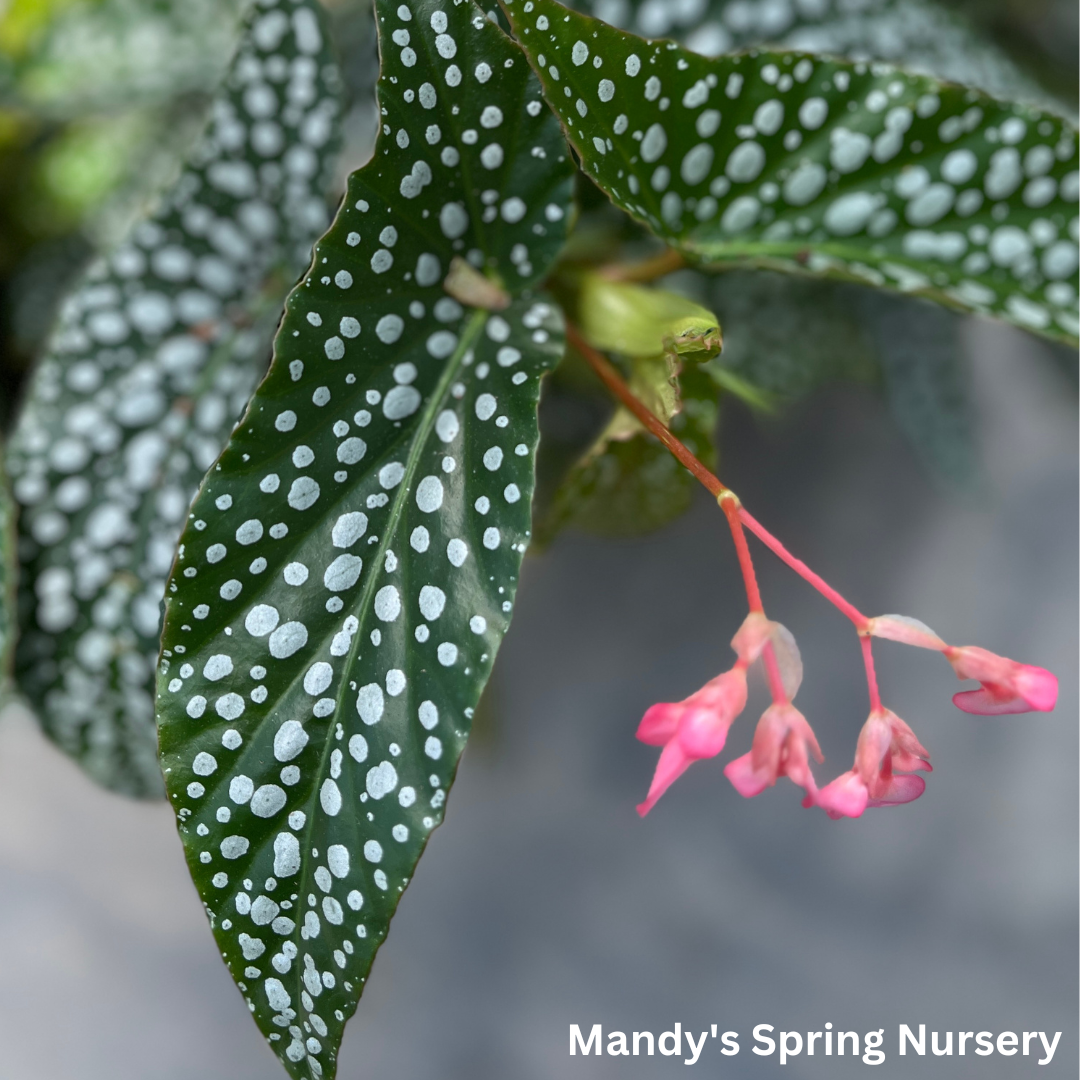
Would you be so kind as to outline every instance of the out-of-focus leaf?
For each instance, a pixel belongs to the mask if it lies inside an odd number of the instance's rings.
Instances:
[[[471,2],[377,0],[382,66],[378,92],[383,127],[372,162],[353,176],[337,221],[317,247],[312,269],[289,298],[270,372],[193,505],[168,588],[158,704],[162,763],[193,879],[211,915],[216,941],[261,1030],[292,1077],[332,1077],[342,1033],[426,842],[439,822],[479,697],[512,613],[521,559],[529,542],[540,376],[561,357],[563,338],[559,311],[535,292],[554,264],[571,218],[572,162],[563,138],[521,51]],[[442,286],[457,256],[504,291],[498,313],[465,307]]]
[[[93,265],[66,303],[44,358],[32,379],[11,445],[9,465],[21,511],[21,638],[17,655],[18,677],[49,735],[99,782],[125,794],[161,795],[153,712],[153,687],[165,579],[192,493],[219,452],[266,363],[269,341],[285,291],[310,258],[311,245],[327,221],[325,186],[333,163],[339,87],[315,0],[257,4],[225,84],[213,104],[211,125],[186,170],[153,214],[134,228],[127,242]]]
[[[535,0],[528,16],[516,0],[505,8],[587,172],[617,203],[697,264],[718,267],[742,264],[855,280],[937,300],[962,310],[992,314],[1060,340],[1076,341],[1077,208],[1077,131],[1048,113],[877,64],[853,64],[785,53],[752,53],[708,61],[671,43],[648,43],[544,0]]]
[[[875,346],[853,298],[861,291],[859,287],[766,271],[736,271],[707,278],[699,274],[680,273],[679,280],[704,291],[704,300],[718,313],[725,332],[725,351],[707,367],[728,369],[781,401],[795,399],[826,383],[838,381],[873,381],[878,373]],[[890,297],[894,303],[903,306],[904,301]]]
[[[580,0],[567,6],[647,38],[672,37],[693,52],[710,57],[751,47],[769,45],[861,60],[882,60],[980,89],[997,96],[1049,104],[1045,91],[1017,67],[1006,54],[979,34],[961,17],[939,4],[917,0],[761,0]]]
[[[162,103],[179,94],[202,91],[219,83],[234,47],[239,20],[249,0],[102,0],[93,4],[81,3],[57,12],[26,37],[14,68],[14,90],[21,105],[53,117],[70,117],[112,108],[128,109],[134,99],[144,106]]]
[[[853,298],[879,356],[887,402],[894,417],[928,471],[955,487],[970,484],[978,475],[974,437],[974,422],[964,374],[965,359],[961,339],[961,321],[955,314],[925,303],[902,303],[889,295],[860,289]]]

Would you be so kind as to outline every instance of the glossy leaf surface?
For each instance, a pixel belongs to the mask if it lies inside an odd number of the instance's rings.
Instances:
[[[589,175],[624,209],[698,265],[716,267],[740,263],[859,280],[1002,318],[1062,340],[1076,340],[1077,200],[1077,131],[1056,116],[879,64],[853,64],[790,53],[753,53],[707,60],[671,43],[644,41],[545,0],[515,0],[504,7]]]
[[[268,346],[283,294],[310,259],[311,246],[327,222],[325,190],[333,160],[338,81],[315,0],[273,2],[255,5],[225,85],[214,102],[210,127],[189,165],[155,212],[135,226],[127,242],[92,266],[65,305],[45,356],[33,377],[11,444],[9,463],[21,511],[22,633],[17,656],[19,682],[51,737],[101,783],[120,792],[141,796],[162,794],[152,699],[164,585],[190,498],[218,454],[265,366]]]
[[[209,911],[217,943],[256,1020],[291,1076],[327,1077],[335,1072],[338,1045],[394,911],[444,807],[477,702],[511,615],[521,560],[529,540],[540,378],[562,355],[561,319],[555,307],[534,292],[560,250],[569,216],[572,168],[568,149],[521,52],[475,5],[426,1],[376,6],[383,64],[378,90],[383,127],[372,162],[353,176],[337,221],[317,247],[313,268],[289,298],[269,374],[194,503],[167,596],[158,707],[163,768],[194,881]],[[454,256],[465,257],[505,291],[506,307],[495,313],[465,306],[442,289]]]

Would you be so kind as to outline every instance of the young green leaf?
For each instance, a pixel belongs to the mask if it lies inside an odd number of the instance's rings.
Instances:
[[[1078,196],[1077,131],[1061,119],[1031,107],[995,101],[984,94],[874,63],[847,63],[791,53],[751,53],[708,61],[669,42],[648,42],[567,10],[550,0],[508,0],[504,8],[588,174],[621,206],[702,267],[745,264],[852,279],[1002,318],[1061,340],[1076,341]]]
[[[332,65],[317,0],[272,0],[254,5],[226,83],[213,104],[211,125],[188,167],[154,213],[135,227],[127,242],[91,267],[62,310],[58,326],[30,387],[11,442],[10,463],[20,514],[23,629],[17,655],[18,680],[50,736],[99,782],[122,793],[144,796],[162,793],[152,701],[165,579],[192,493],[219,452],[262,371],[281,298],[309,260],[312,243],[326,224],[325,188],[334,157],[338,77]]]
[[[162,762],[193,879],[209,911],[217,943],[260,1028],[292,1076],[331,1077],[345,1021],[351,1015],[394,910],[444,806],[477,702],[511,615],[521,560],[529,540],[540,378],[562,355],[559,311],[534,291],[558,255],[570,216],[572,167],[564,140],[521,51],[473,3],[379,0],[376,10],[383,62],[377,93],[383,126],[372,162],[352,176],[344,204],[304,280],[289,297],[269,374],[194,503],[167,593],[158,707]],[[502,310],[462,307],[469,293]],[[454,298],[442,287],[452,268]]]

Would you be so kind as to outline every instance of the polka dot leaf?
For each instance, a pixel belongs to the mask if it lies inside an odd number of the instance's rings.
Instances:
[[[769,46],[851,58],[881,60],[914,67],[951,81],[976,86],[996,96],[1039,102],[1047,97],[1040,85],[1017,68],[1000,48],[974,31],[957,12],[931,0],[743,0],[692,0],[676,4],[665,0],[578,0],[566,6],[647,38],[670,37],[701,56],[713,57],[752,47]]]
[[[995,100],[980,92],[878,63],[853,63],[790,52],[751,52],[708,60],[671,42],[643,40],[546,0],[508,0],[503,6],[589,176],[621,207],[701,267],[755,266],[848,279],[930,298],[962,310],[992,315],[1069,343],[1077,339],[1077,202],[1080,189],[1076,128],[1045,110]]]
[[[562,317],[537,289],[561,249],[570,215],[573,167],[556,119],[543,104],[538,81],[518,48],[473,3],[380,2],[376,6],[382,61],[378,98],[383,125],[371,163],[352,176],[335,224],[316,246],[312,267],[287,301],[269,373],[193,504],[167,592],[158,693],[161,758],[188,861],[223,957],[274,1051],[293,1077],[332,1077],[345,1021],[354,1011],[377,949],[431,832],[439,823],[480,694],[511,616],[521,560],[529,540],[540,378],[563,354]]]
[[[46,732],[98,782],[131,796],[162,795],[154,716],[154,683],[165,581],[188,505],[206,469],[214,462],[266,365],[269,345],[285,293],[310,261],[311,246],[327,225],[326,191],[335,159],[339,85],[317,0],[261,0],[253,5],[226,79],[211,105],[209,126],[177,182],[116,249],[93,264],[62,308],[57,326],[28,390],[11,442],[10,463],[20,515],[22,626],[16,662],[20,688],[34,706]]]

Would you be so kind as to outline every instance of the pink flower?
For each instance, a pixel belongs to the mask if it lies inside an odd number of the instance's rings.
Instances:
[[[718,755],[723,749],[730,726],[745,706],[747,695],[746,668],[759,657],[775,627],[759,612],[751,612],[731,642],[739,658],[733,668],[716,677],[692,695],[680,702],[655,704],[645,712],[637,732],[637,739],[649,745],[663,747],[646,800],[637,807],[639,814],[644,817],[668,788],[694,761]]]
[[[747,694],[746,665],[740,659],[733,668],[710,681],[702,688],[681,702],[655,704],[646,712],[639,726],[637,738],[646,744],[663,747],[646,800],[637,807],[639,814],[645,816],[667,789],[694,761],[718,755],[725,745],[728,729],[745,706]]]
[[[1031,711],[1051,711],[1057,702],[1058,679],[1046,669],[1013,661],[978,647],[970,647],[948,648],[943,650],[960,679],[976,679],[982,684],[980,689],[959,692],[953,696],[953,703],[964,712],[987,715],[1011,714]]]
[[[868,792],[865,784],[854,770],[842,774],[813,796],[809,794],[804,799],[803,806],[818,805],[828,813],[829,817],[835,820],[845,817],[857,818],[861,816],[868,804]]]
[[[786,775],[810,794],[817,792],[809,764],[810,753],[820,764],[823,758],[814,733],[802,714],[791,703],[777,703],[767,709],[758,722],[751,751],[728,764],[723,771],[742,796],[750,798],[759,794],[767,787],[774,785],[779,777]]]
[[[814,796],[808,793],[803,806],[819,805],[833,818],[861,816],[866,808],[900,805],[917,799],[925,791],[925,780],[909,774],[914,771],[932,771],[928,753],[906,723],[890,710],[878,709],[871,713],[860,734],[857,746],[854,769],[838,777]]]
[[[926,625],[909,617],[897,615],[883,615],[869,620],[866,632],[874,636],[942,652],[951,663],[960,679],[975,679],[982,684],[982,689],[958,692],[953,698],[954,704],[965,712],[986,715],[1010,714],[1031,711],[1051,711],[1057,702],[1058,679],[1046,669],[1013,661],[978,647],[954,647],[948,645]]]

